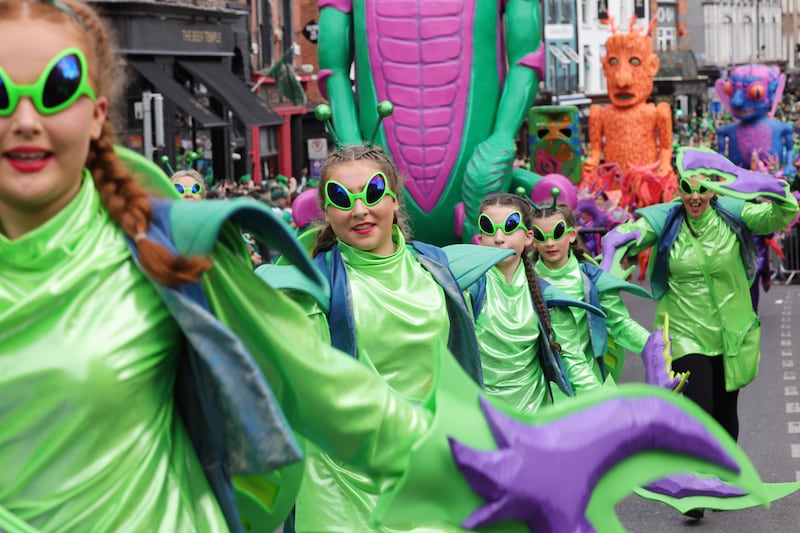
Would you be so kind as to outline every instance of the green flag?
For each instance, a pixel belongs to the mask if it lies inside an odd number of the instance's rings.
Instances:
[[[286,60],[289,54],[288,52],[266,72],[266,76],[273,78],[275,81],[275,86],[278,92],[295,105],[305,105],[307,101],[306,95],[302,87],[297,79],[293,68]]]

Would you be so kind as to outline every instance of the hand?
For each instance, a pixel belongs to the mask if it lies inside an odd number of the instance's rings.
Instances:
[[[665,318],[664,328],[657,330],[650,335],[642,353],[642,358],[645,369],[645,383],[676,392],[680,392],[686,384],[690,373],[686,372],[675,374],[671,367],[672,360],[671,339],[668,333],[669,319],[668,314]]]
[[[616,255],[619,248],[632,241],[640,239],[641,233],[639,230],[633,230],[627,233],[623,233],[614,228],[604,236],[601,242],[602,260],[600,268],[607,272],[611,273],[615,266]]]

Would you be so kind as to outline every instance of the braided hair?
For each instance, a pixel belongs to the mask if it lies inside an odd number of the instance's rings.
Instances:
[[[85,166],[90,172],[102,203],[113,221],[135,242],[143,270],[156,281],[168,286],[197,281],[202,273],[211,268],[211,261],[204,258],[187,258],[174,256],[164,247],[145,237],[152,218],[152,206],[147,191],[137,183],[131,173],[114,152],[116,136],[111,117],[107,117],[97,138],[90,141]],[[0,17],[6,20],[39,20],[58,25],[74,32],[86,57],[89,79],[97,97],[106,97],[110,103],[115,101],[124,80],[116,54],[112,35],[106,24],[92,7],[80,0],[61,0],[57,2],[32,2],[25,0],[5,0],[0,3]]]
[[[560,351],[561,347],[555,341],[547,310],[535,272],[530,253],[523,252],[521,256],[531,297],[537,313],[545,327],[548,342],[551,349]],[[533,209],[529,202],[519,195],[507,193],[498,193],[487,196],[481,203],[479,207],[479,213],[483,213],[487,208],[495,205],[512,207],[521,213],[523,222],[528,228],[532,227],[534,219]]]
[[[411,233],[407,218],[404,212],[402,196],[402,179],[397,168],[387,153],[380,147],[371,145],[361,144],[344,146],[331,153],[323,163],[320,170],[320,181],[318,187],[318,201],[320,209],[324,211],[325,196],[324,192],[326,184],[331,178],[332,170],[338,165],[345,163],[360,161],[368,161],[376,163],[385,175],[389,189],[396,193],[400,208],[396,211],[393,223],[399,227],[405,239],[410,239]],[[326,223],[317,236],[317,240],[312,252],[314,257],[331,249],[337,243],[337,238],[330,224]]]

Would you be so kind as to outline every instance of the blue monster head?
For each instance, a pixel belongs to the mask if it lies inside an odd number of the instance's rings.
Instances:
[[[722,102],[727,107],[734,119],[745,122],[754,121],[768,116],[773,117],[784,90],[786,79],[778,67],[755,64],[736,67],[731,73],[728,79],[719,79],[716,83],[716,91]]]

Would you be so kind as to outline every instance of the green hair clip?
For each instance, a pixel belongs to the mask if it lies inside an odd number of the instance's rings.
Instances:
[[[326,127],[333,140],[337,150],[341,150],[345,145],[341,140],[335,130],[331,121],[332,115],[332,111],[330,106],[326,104],[319,104],[315,110],[315,118],[326,125]],[[368,141],[365,141],[366,146],[370,146],[374,145],[380,125],[383,119],[391,115],[394,109],[393,105],[390,101],[384,100],[377,105],[377,110],[378,120]]]

